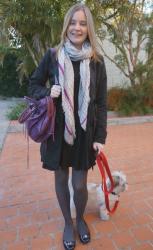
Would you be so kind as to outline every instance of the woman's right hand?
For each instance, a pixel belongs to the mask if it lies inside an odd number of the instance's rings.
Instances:
[[[51,89],[50,97],[51,96],[52,98],[56,98],[59,97],[59,96],[61,92],[61,86],[59,85],[53,85]]]
[[[51,89],[51,91],[50,95],[52,98],[56,98],[60,96],[61,92],[61,86],[59,85],[53,85]]]

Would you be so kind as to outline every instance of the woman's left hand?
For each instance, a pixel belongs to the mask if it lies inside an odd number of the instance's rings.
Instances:
[[[101,152],[104,147],[104,145],[100,143],[96,142],[94,142],[93,144],[93,148],[96,152],[97,150],[99,155],[100,151]]]

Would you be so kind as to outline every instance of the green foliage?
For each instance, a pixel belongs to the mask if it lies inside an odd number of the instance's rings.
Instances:
[[[116,87],[111,88],[108,92],[108,108],[109,110],[113,110],[117,112],[122,116],[144,115],[147,114],[153,114],[153,84],[147,83],[146,83],[142,85],[129,86],[131,87],[125,88]]]
[[[116,54],[114,57],[114,59],[118,65],[119,66],[122,68],[125,68],[126,66],[126,60],[123,54]]]
[[[25,103],[20,103],[18,104],[14,107],[8,112],[7,116],[9,120],[17,120],[18,119],[20,115],[27,106]]]
[[[8,46],[8,39],[10,42],[10,47],[14,48],[21,47],[23,53],[18,55],[21,61],[21,65],[19,66],[21,82],[24,75],[28,76],[34,69],[38,64],[48,47],[52,47],[59,43],[60,39],[61,32],[63,24],[63,19],[66,11],[72,4],[78,1],[70,0],[65,1],[61,0],[22,0],[6,0],[1,4],[0,13],[0,24],[3,28],[3,33],[0,37],[1,42],[5,36],[5,41],[3,44],[4,48],[7,43]]]
[[[3,63],[4,64],[0,66],[0,95],[2,95],[8,97],[14,96],[15,97],[21,97],[27,94],[27,82],[25,79],[22,85],[19,84],[19,78],[17,70],[17,63],[18,65],[17,56],[14,54],[7,54],[4,59]]]

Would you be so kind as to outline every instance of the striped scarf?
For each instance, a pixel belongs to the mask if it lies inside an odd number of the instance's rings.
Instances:
[[[68,144],[73,145],[76,137],[75,127],[74,110],[74,73],[73,66],[71,61],[80,61],[80,83],[79,87],[78,106],[78,113],[80,121],[81,126],[85,132],[86,131],[87,117],[88,106],[90,99],[89,95],[90,85],[90,72],[89,65],[92,52],[90,44],[86,42],[83,45],[81,50],[79,50],[72,45],[68,39],[64,45],[62,49],[58,52],[59,74],[59,83],[61,87],[62,91],[62,105],[65,116],[65,125],[64,136],[65,140]]]

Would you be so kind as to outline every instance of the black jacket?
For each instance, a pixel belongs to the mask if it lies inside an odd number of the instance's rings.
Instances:
[[[95,153],[93,150],[93,142],[98,142],[104,144],[107,134],[106,128],[107,122],[107,105],[106,101],[107,97],[107,81],[105,65],[103,59],[101,59],[101,62],[96,62],[93,60],[91,60],[90,65],[90,73],[91,77],[90,84],[90,101],[88,109],[86,135],[86,164],[85,168],[87,169],[94,165],[95,159]],[[58,69],[57,62],[53,54],[50,49],[49,49],[44,56],[38,67],[31,77],[29,85],[29,95],[34,98],[39,99],[45,97],[46,95],[50,95],[50,90],[52,85],[55,84],[55,73],[58,78]],[[64,115],[62,108],[61,101],[61,95],[56,101],[56,110],[55,133],[55,138],[54,142],[50,137],[47,142],[41,144],[41,159],[43,163],[43,167],[50,170],[54,170],[58,169],[59,165],[62,147],[63,133],[64,133],[63,129]],[[49,80],[49,83],[46,82]]]

